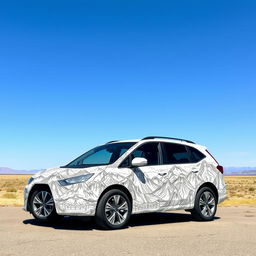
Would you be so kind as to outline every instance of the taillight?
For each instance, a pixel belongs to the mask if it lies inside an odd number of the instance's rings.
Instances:
[[[224,173],[224,169],[223,166],[218,165],[217,168],[222,174]]]

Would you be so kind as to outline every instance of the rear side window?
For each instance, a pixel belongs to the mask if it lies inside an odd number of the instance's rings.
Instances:
[[[165,152],[163,160],[164,165],[165,164],[176,164],[189,163],[190,161],[189,153],[188,152],[185,146],[183,145],[172,143],[163,143],[164,152]]]
[[[192,147],[187,146],[187,148],[190,152],[191,156],[191,160],[193,163],[198,162],[205,158],[206,156],[198,150]]]

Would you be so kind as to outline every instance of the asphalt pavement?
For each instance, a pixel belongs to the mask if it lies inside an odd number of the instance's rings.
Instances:
[[[200,222],[194,221],[189,213],[182,211],[135,215],[131,218],[129,227],[122,230],[110,231],[98,230],[91,218],[71,217],[65,217],[60,223],[54,224],[42,224],[32,218],[34,217],[18,207],[0,207],[0,256],[15,255],[24,255],[28,256],[33,255],[52,255],[56,256],[61,255],[141,255],[198,255],[256,255],[256,208],[250,207],[219,207],[215,220],[211,222]]]

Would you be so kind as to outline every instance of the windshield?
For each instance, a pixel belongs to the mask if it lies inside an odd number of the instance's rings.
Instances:
[[[124,143],[117,143],[107,144],[100,146],[96,147],[77,158],[70,163],[62,167],[75,168],[82,168],[101,165],[108,165],[113,163],[121,156],[130,148],[136,143],[134,142],[126,142]]]

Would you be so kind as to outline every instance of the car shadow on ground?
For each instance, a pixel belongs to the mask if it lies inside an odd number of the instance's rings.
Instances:
[[[131,227],[156,225],[176,223],[183,222],[187,222],[196,221],[191,214],[186,212],[182,213],[160,212],[150,213],[138,214],[132,215],[127,228]],[[35,219],[28,219],[23,221],[24,224],[52,228],[56,229],[69,230],[93,230],[95,229],[100,230],[95,223],[93,217],[64,217],[63,219],[55,223],[43,223]],[[215,217],[215,220],[220,219],[219,217]]]
[[[162,212],[155,212],[157,213],[152,213],[138,214],[131,216],[131,221],[130,219],[129,225],[130,227],[139,226],[151,225],[168,224],[174,223],[191,222],[197,222],[189,212],[180,213]],[[220,217],[215,217],[214,220],[220,219]]]
[[[127,227],[125,228],[140,226],[158,225],[163,224],[179,223],[186,222],[194,222],[196,221],[191,214],[186,212],[182,213],[160,212],[152,213],[138,214],[132,215]],[[27,219],[22,222],[27,225],[32,225],[57,229],[66,230],[101,230],[95,223],[93,217],[64,217],[63,219],[55,223],[44,223],[39,221],[35,219]],[[215,220],[220,219],[219,217],[215,217]]]

